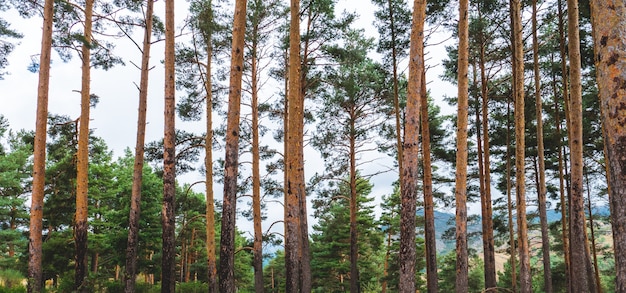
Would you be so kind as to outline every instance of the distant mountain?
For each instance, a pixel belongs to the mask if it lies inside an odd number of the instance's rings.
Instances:
[[[455,249],[454,231],[455,227],[455,214],[438,211],[435,211],[435,232],[437,243],[437,250],[438,254],[444,254]],[[480,250],[482,249],[481,236],[482,228],[480,215],[468,215],[468,222],[469,246]],[[594,217],[603,216],[601,217],[606,217],[610,215],[609,206],[601,206],[593,208]],[[560,221],[562,212],[551,209],[547,211],[548,223]],[[417,211],[417,216],[424,217],[424,210],[421,209]],[[418,237],[423,235],[423,228],[418,228]],[[538,218],[534,217],[531,221],[535,224],[538,224]],[[538,214],[535,210],[527,212],[530,214]]]

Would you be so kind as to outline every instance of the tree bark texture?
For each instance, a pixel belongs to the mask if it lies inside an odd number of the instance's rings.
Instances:
[[[300,55],[300,34],[299,27],[300,21],[299,16],[300,0],[291,0],[291,11],[289,49],[289,70],[287,102],[288,106],[288,115],[286,139],[286,150],[285,157],[287,178],[286,191],[284,203],[285,209],[284,217],[285,227],[285,256],[286,292],[301,292],[302,268],[301,260],[302,256],[301,241],[300,195],[302,196],[298,173],[304,171],[299,169],[298,159],[303,147],[298,131],[298,120],[302,120],[303,106],[301,102]]]
[[[357,218],[358,204],[357,200],[356,179],[356,148],[355,146],[356,142],[355,117],[351,117],[350,122],[351,120],[350,143],[349,167],[350,185],[350,208],[349,206],[350,214],[350,293],[357,293],[361,292],[360,287],[360,282],[358,266],[358,241]],[[353,108],[352,114],[356,112]]]
[[[587,254],[585,250],[586,240],[585,242],[586,227],[584,216],[583,166],[582,101],[581,66],[581,58],[580,54],[578,14],[579,12],[577,0],[568,0],[568,49],[570,64],[570,117],[569,138],[571,150],[571,173],[570,216],[570,255],[572,260],[575,260],[571,263],[572,283],[572,288],[573,292],[586,292],[589,287],[587,264],[588,263]]]
[[[81,69],[82,73],[81,90],[81,110],[78,137],[77,164],[76,195],[76,211],[74,227],[75,255],[75,290],[79,292],[86,292],[87,288],[85,283],[88,272],[87,244],[88,224],[88,177],[89,155],[89,130],[90,108],[90,77],[91,65],[90,61],[91,53],[92,29],[92,19],[94,0],[86,0],[85,5],[84,14],[85,18],[84,23],[84,42],[81,53],[82,65]]]
[[[623,36],[626,32],[626,25],[623,18],[626,12],[626,3],[622,0],[601,1],[596,0],[591,1],[595,59],[605,143],[608,160],[608,179],[612,226],[615,256],[616,276],[615,292],[626,292],[626,126],[626,78],[624,74],[626,70],[626,40]]]
[[[29,250],[28,269],[28,293],[42,292],[43,280],[42,251],[43,209],[44,190],[45,184],[46,150],[48,107],[48,100],[52,36],[53,14],[53,0],[46,0],[45,3],[43,17],[43,25],[41,45],[39,76],[37,100],[36,121],[35,137],[34,142],[33,173],[32,191],[30,213],[29,237],[28,252]]]
[[[166,293],[172,293],[175,291],[176,275],[175,276],[176,267],[175,260],[176,256],[175,215],[175,155],[175,72],[174,65],[175,61],[174,18],[174,0],[165,0],[165,7],[166,14],[165,23],[165,63],[164,100],[164,144],[163,167],[163,200],[161,218],[163,230],[162,235],[162,261],[161,292]]]
[[[468,125],[469,93],[468,69],[469,63],[469,35],[468,0],[460,0],[459,7],[459,38],[458,61],[458,95],[456,143],[457,147],[456,157],[455,188],[456,214],[456,277],[455,288],[456,292],[468,292],[468,255],[467,232],[467,161],[468,151],[467,147],[468,133],[467,129]]]
[[[144,160],[144,152],[147,110],[147,104],[149,72],[149,65],[153,19],[153,6],[154,1],[147,1],[147,6],[145,20],[144,38],[143,43],[139,92],[139,103],[138,112],[137,131],[133,172],[129,218],[129,228],[127,241],[125,273],[124,280],[126,293],[131,293],[135,291],[135,280],[137,272],[137,256],[139,229],[139,224],[141,209],[141,197]]]
[[[399,291],[404,293],[415,292],[415,270],[416,254],[415,239],[416,221],[417,183],[419,175],[418,165],[419,147],[419,123],[421,95],[423,90],[421,81],[425,67],[423,62],[424,46],[424,24],[426,0],[415,0],[413,5],[412,26],[410,39],[409,74],[405,123],[405,137],[403,155],[403,163],[401,190],[400,233],[400,246],[399,259],[401,259],[399,271]]]
[[[523,31],[522,27],[521,4],[521,0],[512,0],[511,3],[513,30],[514,52],[513,59],[515,75],[514,76],[515,118],[515,123],[516,191],[518,238],[518,244],[520,263],[520,292],[524,293],[532,291],[529,248],[527,232],[526,207],[525,182],[525,118],[524,107],[525,103],[524,86],[524,46],[522,36]]]
[[[235,236],[236,218],[237,182],[239,151],[239,134],[241,91],[243,68],[244,40],[245,35],[247,0],[237,0],[235,4],[235,9],[233,26],[229,94],[224,170],[224,192],[222,216],[222,224],[220,248],[219,290],[223,293],[232,293],[236,292],[234,273]]]

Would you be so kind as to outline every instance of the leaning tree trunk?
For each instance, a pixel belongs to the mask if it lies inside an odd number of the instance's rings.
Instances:
[[[515,118],[516,180],[516,197],[517,207],[518,245],[520,261],[520,289],[522,293],[531,292],[532,288],[530,272],[530,258],[527,231],[526,208],[525,183],[525,118],[524,107],[525,103],[524,98],[524,61],[522,33],[521,0],[511,0],[513,31],[514,54],[513,59],[515,75],[514,76]]]
[[[456,141],[457,149],[456,158],[455,189],[456,213],[456,292],[467,292],[468,288],[468,255],[467,232],[467,208],[466,204],[467,198],[467,147],[468,133],[467,129],[468,123],[468,92],[469,88],[468,75],[469,48],[468,9],[468,0],[461,0],[459,6],[459,35],[458,70],[458,105],[457,134]]]
[[[145,131],[146,127],[148,86],[150,50],[153,21],[153,5],[154,1],[147,1],[144,36],[141,66],[141,73],[139,91],[139,100],[137,130],[133,174],[133,181],[132,185],[129,218],[129,229],[127,241],[125,274],[124,279],[126,293],[131,293],[135,291],[135,282],[137,271],[137,256],[140,214],[141,210],[141,197],[144,160]]]
[[[425,68],[422,56],[424,51],[424,23],[426,0],[415,0],[414,5],[410,44],[409,77],[408,85],[405,127],[405,139],[403,147],[403,164],[401,188],[400,237],[400,248],[399,259],[404,260],[400,263],[399,274],[399,292],[415,292],[415,273],[416,251],[415,244],[416,212],[418,171],[419,139],[419,122],[421,93],[425,90],[421,81]]]
[[[247,0],[237,0],[235,4],[235,10],[233,26],[229,94],[224,169],[224,185],[222,219],[222,225],[220,247],[220,257],[219,288],[221,293],[232,293],[236,292],[234,273],[235,233],[236,221],[237,181],[239,152],[239,128],[240,112],[241,88],[243,68],[244,41],[246,22],[246,16]]]
[[[597,80],[603,126],[604,138],[608,160],[608,180],[612,227],[614,243],[616,274],[616,292],[626,292],[626,137],[626,114],[625,109],[626,85],[626,79],[623,74],[626,69],[625,55],[626,41],[623,36],[626,28],[623,18],[626,8],[625,0],[601,1],[591,1],[592,9],[592,18]]]
[[[29,251],[28,266],[28,293],[41,292],[43,283],[42,254],[43,207],[45,180],[45,172],[48,105],[48,99],[52,37],[53,13],[53,0],[46,0],[44,6],[40,61],[36,117],[36,124],[34,144],[33,171],[33,176],[31,200],[28,251]]]
[[[92,33],[92,17],[94,0],[87,0],[85,3],[84,15],[85,13],[84,32],[84,37],[81,54],[82,64],[81,101],[81,111],[78,138],[77,163],[76,196],[76,209],[74,233],[75,249],[75,290],[79,292],[87,292],[85,281],[88,273],[87,243],[88,225],[88,197],[89,135],[90,103],[90,64]]]
[[[174,0],[166,0],[165,39],[165,83],[164,106],[164,145],[163,168],[163,192],[162,223],[162,240],[163,244],[162,251],[162,271],[161,292],[166,293],[173,293],[175,289],[176,278],[175,273],[176,267],[175,260],[176,256],[175,229],[175,117],[175,72],[174,65],[175,61],[174,28]]]
[[[537,123],[537,130],[538,174],[538,206],[541,230],[542,248],[542,254],[544,273],[544,291],[547,293],[552,293],[552,279],[550,255],[550,244],[548,226],[546,204],[546,194],[545,163],[544,152],[543,129],[543,117],[541,90],[541,83],[539,67],[539,46],[537,32],[537,0],[533,0],[532,27],[533,25],[533,50],[535,94],[535,107]]]

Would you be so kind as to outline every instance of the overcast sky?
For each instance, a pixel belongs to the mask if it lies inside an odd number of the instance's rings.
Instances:
[[[138,92],[136,86],[139,82],[139,70],[128,61],[133,60],[137,64],[141,57],[139,50],[127,39],[118,39],[116,52],[124,58],[127,66],[118,66],[108,71],[93,70],[91,88],[93,93],[100,96],[100,102],[96,108],[91,110],[91,119],[90,126],[94,131],[96,136],[102,137],[116,156],[120,156],[126,147],[134,148],[136,135]],[[9,67],[4,70],[9,72],[0,83],[0,113],[8,119],[11,129],[34,130],[37,92],[38,74],[27,71],[32,58],[39,59],[42,20],[37,17],[25,20],[12,11],[3,12],[3,17],[17,30],[25,36],[9,56]],[[68,63],[63,63],[53,50],[49,100],[49,113],[66,115],[74,119],[79,117],[80,109],[80,63],[78,57]],[[153,45],[151,63],[155,68],[150,72],[148,111],[148,123],[146,133],[146,142],[160,139],[163,135],[163,87],[164,73],[160,62],[163,58],[163,42]],[[438,77],[441,73],[440,67],[436,67],[446,55],[442,45],[428,48],[430,59],[427,64],[434,67],[427,72],[428,87],[437,104],[443,107],[444,112],[449,113],[454,111],[443,102],[443,95],[456,96],[456,87],[449,83],[440,81]],[[356,11],[360,15],[355,26],[366,29],[367,36],[377,37],[377,32],[373,26],[375,8],[369,1],[359,0],[359,5],[353,5],[358,1],[350,0],[338,0],[338,10]],[[379,199],[383,195],[391,193],[391,182],[397,178],[397,173],[388,173],[372,179],[375,186],[372,195]],[[304,154],[307,161],[307,177],[323,166],[316,152],[310,149]],[[178,119],[177,128],[203,133],[204,122],[183,122]],[[186,1],[177,1],[176,22],[179,27],[187,13]],[[197,172],[179,179],[185,182],[200,180],[203,176]],[[157,1],[155,7],[157,14],[163,18],[163,1]],[[435,43],[448,37],[445,32],[436,37]],[[215,191],[221,197],[221,186],[215,186]],[[392,164],[389,160],[380,164]],[[274,140],[268,135],[267,140]],[[142,39],[139,34],[137,40]]]

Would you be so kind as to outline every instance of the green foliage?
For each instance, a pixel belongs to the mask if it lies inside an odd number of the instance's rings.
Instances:
[[[439,290],[442,292],[455,292],[456,268],[456,255],[454,251],[449,253],[438,258],[439,264],[438,263],[439,273]],[[484,287],[484,280],[483,261],[476,255],[470,256],[469,263],[468,288],[468,292],[480,292]]]
[[[313,287],[315,292],[342,292],[349,288],[350,269],[349,254],[350,249],[349,210],[347,196],[349,196],[349,186],[344,183],[326,193],[321,194],[320,200],[314,205],[318,222],[313,228],[311,248],[312,256],[311,266],[313,274]],[[372,284],[379,284],[383,266],[383,236],[375,222],[372,203],[373,199],[369,195],[373,186],[365,179],[358,177],[357,182],[357,210],[359,257],[358,263],[361,285]]]

